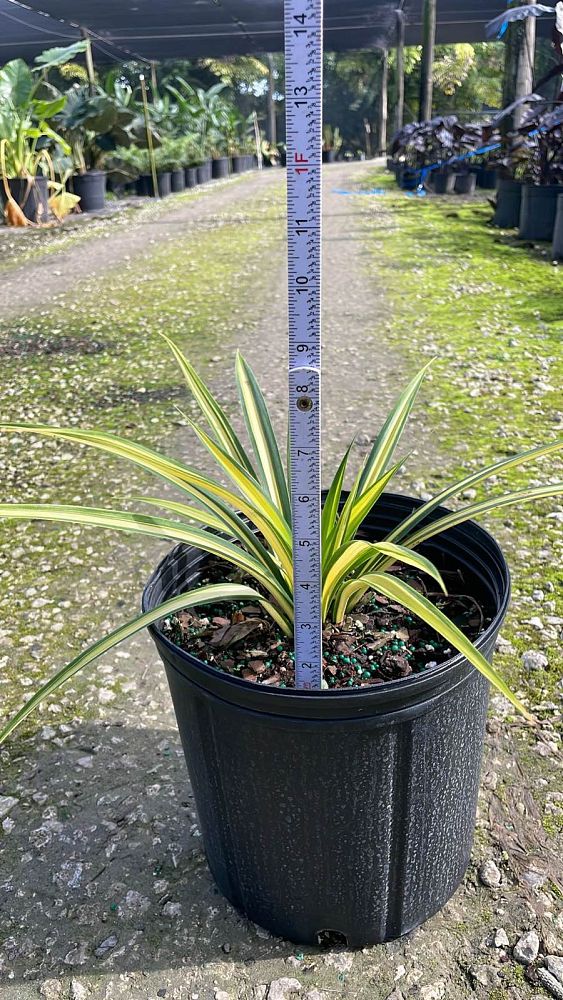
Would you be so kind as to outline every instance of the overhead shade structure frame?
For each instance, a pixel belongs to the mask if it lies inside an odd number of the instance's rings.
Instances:
[[[13,0],[0,0],[0,63],[19,56],[31,60],[41,51],[51,46],[68,44],[80,38],[80,27],[90,30],[97,62],[134,59],[149,61],[176,58],[214,57],[282,51],[283,47],[283,0],[158,0],[57,0],[33,0],[25,5]],[[393,47],[395,43],[397,0],[346,0],[325,0],[325,50],[342,51]],[[504,0],[439,0],[436,43],[485,41],[485,23],[507,8]],[[422,0],[405,0],[403,7],[405,22],[405,44],[412,45],[422,43]],[[539,21],[538,30],[550,34],[550,18]]]

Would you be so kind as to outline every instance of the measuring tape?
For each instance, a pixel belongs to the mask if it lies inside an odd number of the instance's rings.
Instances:
[[[321,347],[321,185],[322,137],[322,0],[284,0],[285,40],[288,254],[289,366],[289,413],[294,587],[295,652],[295,684],[300,689],[320,689],[322,677],[321,563],[320,379]]]

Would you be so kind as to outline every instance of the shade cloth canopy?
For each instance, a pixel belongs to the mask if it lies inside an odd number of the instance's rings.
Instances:
[[[11,0],[0,0],[0,63],[19,56],[30,60],[45,48],[66,44],[80,37],[80,26],[88,28],[92,33],[96,61],[121,60],[134,57],[151,60],[275,52],[283,50],[283,0],[32,0],[27,6]],[[395,40],[397,0],[325,0],[325,47],[329,52],[392,46]],[[485,23],[506,9],[506,0],[438,0],[437,43],[485,41]],[[407,46],[422,42],[422,0],[404,0]],[[539,21],[539,29],[547,32],[551,29]]]

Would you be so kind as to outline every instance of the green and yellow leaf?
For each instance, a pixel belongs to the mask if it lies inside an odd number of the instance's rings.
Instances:
[[[528,721],[535,721],[531,714],[511,690],[503,679],[467,637],[433,604],[425,597],[406,583],[389,575],[379,573],[365,575],[361,581],[382,595],[401,604],[432,628],[457,650],[497,688]]]
[[[236,375],[241,405],[247,429],[258,464],[259,477],[268,492],[270,498],[282,515],[287,523],[291,524],[291,507],[286,477],[275,435],[265,401],[252,370],[243,358],[237,351],[236,362]]]

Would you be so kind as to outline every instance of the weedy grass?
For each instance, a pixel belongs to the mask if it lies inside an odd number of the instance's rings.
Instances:
[[[464,474],[502,455],[559,437],[563,429],[563,271],[550,263],[548,247],[520,243],[513,233],[498,231],[490,225],[492,211],[485,195],[467,200],[455,196],[416,198],[399,191],[389,172],[378,170],[366,180],[366,186],[386,187],[387,195],[374,200],[368,238],[373,252],[374,273],[385,288],[389,304],[386,337],[412,364],[425,355],[438,357],[434,377],[441,384],[439,401],[426,390],[426,415],[453,477]],[[497,654],[501,671],[516,687],[523,684],[536,707],[561,697],[563,668],[561,653],[561,538],[562,504],[539,504],[487,515],[485,522],[505,547],[513,573],[513,601],[502,635],[514,648]],[[506,482],[514,489],[562,478],[561,456],[539,461],[536,481],[517,468],[508,474]],[[525,674],[520,661],[523,650],[540,649],[549,658],[549,669]],[[424,484],[430,491],[438,480],[438,470]],[[544,601],[531,599],[535,590],[544,592]],[[536,617],[542,624],[527,624]]]
[[[251,210],[224,215],[161,245],[97,278],[81,283],[50,309],[15,318],[0,327],[2,415],[24,422],[64,423],[84,427],[100,425],[110,432],[138,437],[149,445],[164,441],[174,426],[186,426],[175,405],[187,408],[184,384],[157,332],[168,332],[205,370],[210,361],[229,349],[240,325],[249,326],[247,300],[265,298],[268,278],[262,266],[263,255],[280,240],[278,219],[284,205],[282,182],[277,190],[258,197]],[[8,525],[0,523],[0,581],[3,591],[0,631],[0,691],[3,715],[19,705],[29,686],[39,683],[68,655],[75,643],[85,644],[111,625],[111,608],[117,608],[120,617],[137,611],[140,588],[154,558],[140,540],[120,539],[108,531],[93,535],[69,525]],[[15,436],[2,442],[0,465],[3,501],[53,501],[65,494],[75,503],[105,504],[117,495],[125,498],[146,488],[146,478],[125,464],[61,442]],[[45,721],[63,721],[77,710],[74,692],[68,689],[54,717],[47,713]]]

